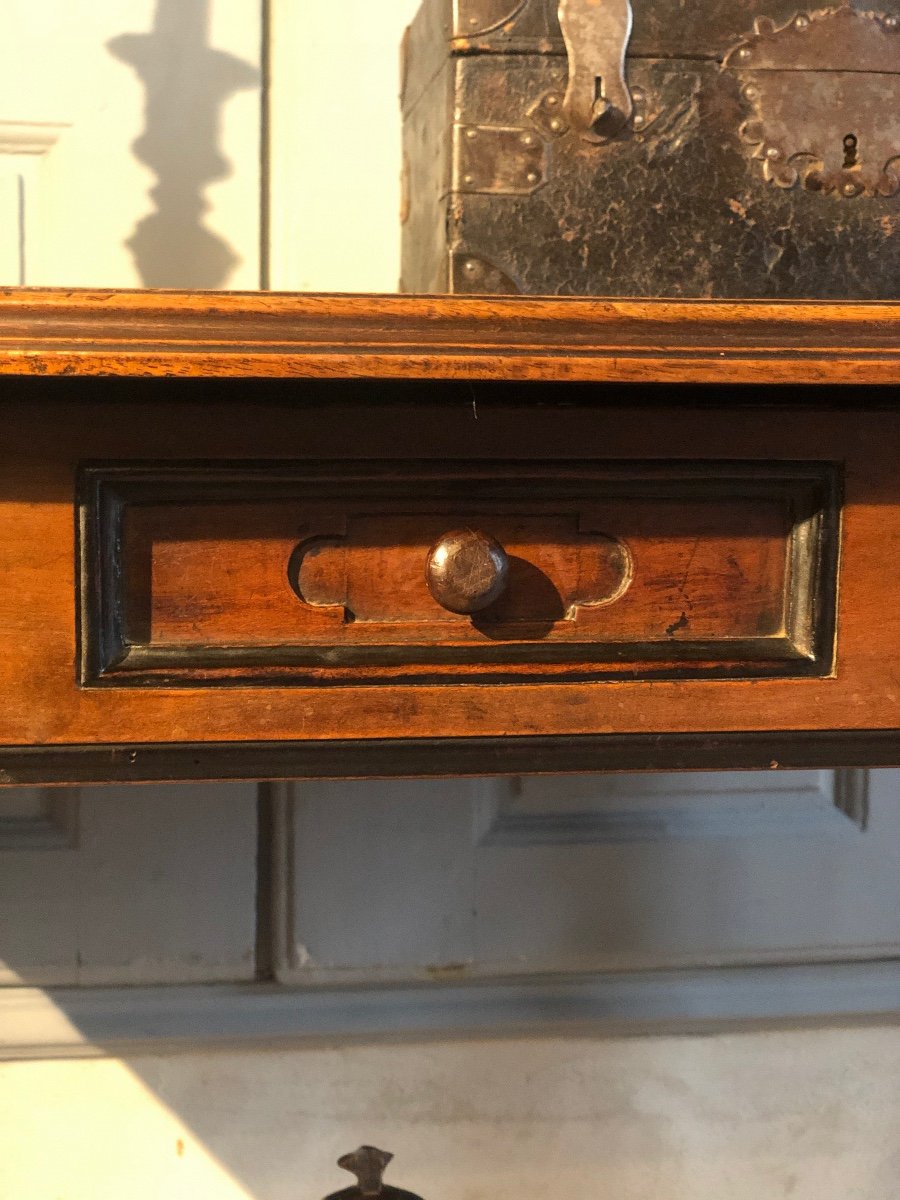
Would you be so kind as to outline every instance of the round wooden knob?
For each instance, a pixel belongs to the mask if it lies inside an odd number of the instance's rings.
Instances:
[[[475,530],[466,529],[453,531],[444,535],[431,550],[427,558],[426,578],[430,592],[436,601],[451,613],[468,614],[483,610],[496,601],[505,589],[508,573],[508,558],[502,546],[492,538]]]

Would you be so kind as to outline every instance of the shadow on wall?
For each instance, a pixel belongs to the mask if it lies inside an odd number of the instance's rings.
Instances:
[[[203,194],[209,183],[229,177],[232,168],[219,147],[221,107],[231,94],[257,85],[260,73],[252,64],[209,46],[209,0],[157,0],[153,29],[147,34],[121,34],[106,44],[111,54],[133,68],[145,87],[145,130],[132,145],[136,157],[155,172],[158,181],[150,192],[157,209],[138,223],[127,243],[145,287],[222,288],[239,260],[227,242],[205,226],[204,217],[210,206]]]

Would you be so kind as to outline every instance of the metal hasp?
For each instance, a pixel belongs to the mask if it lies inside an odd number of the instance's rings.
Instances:
[[[618,136],[633,114],[633,98],[626,79],[625,60],[633,23],[633,13],[630,0],[560,0],[558,14],[568,57],[569,77],[563,107],[569,125],[586,140],[596,143],[604,143]]]
[[[355,1175],[358,1181],[355,1185],[329,1195],[325,1200],[422,1200],[414,1193],[384,1184],[383,1179],[384,1170],[394,1157],[391,1153],[372,1146],[364,1145],[353,1152],[343,1156],[338,1160],[337,1165]]]
[[[765,17],[757,20],[752,34],[730,49],[722,68],[739,74],[742,94],[753,115],[739,128],[742,139],[754,147],[753,156],[762,163],[763,177],[780,188],[791,188],[799,182],[807,189],[846,198],[894,196],[900,188],[900,20],[895,15],[857,10],[847,5],[797,14],[781,28]]]

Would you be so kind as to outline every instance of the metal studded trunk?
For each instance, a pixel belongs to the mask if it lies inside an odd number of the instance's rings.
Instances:
[[[801,11],[785,0],[634,0],[633,24],[629,0],[426,0],[404,41],[405,188],[402,281],[403,291],[654,296],[891,299],[900,293],[900,0]]]

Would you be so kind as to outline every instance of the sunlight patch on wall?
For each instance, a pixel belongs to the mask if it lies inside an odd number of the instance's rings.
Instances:
[[[63,1197],[67,1200],[97,1200],[98,1196],[126,1196],[131,1200],[157,1200],[162,1197],[214,1200],[250,1200],[250,1193],[237,1183],[165,1104],[120,1061],[105,1060],[85,1062],[6,1063],[0,1066],[0,1111],[3,1115],[4,1151],[0,1159],[0,1195],[30,1200],[46,1197]]]

